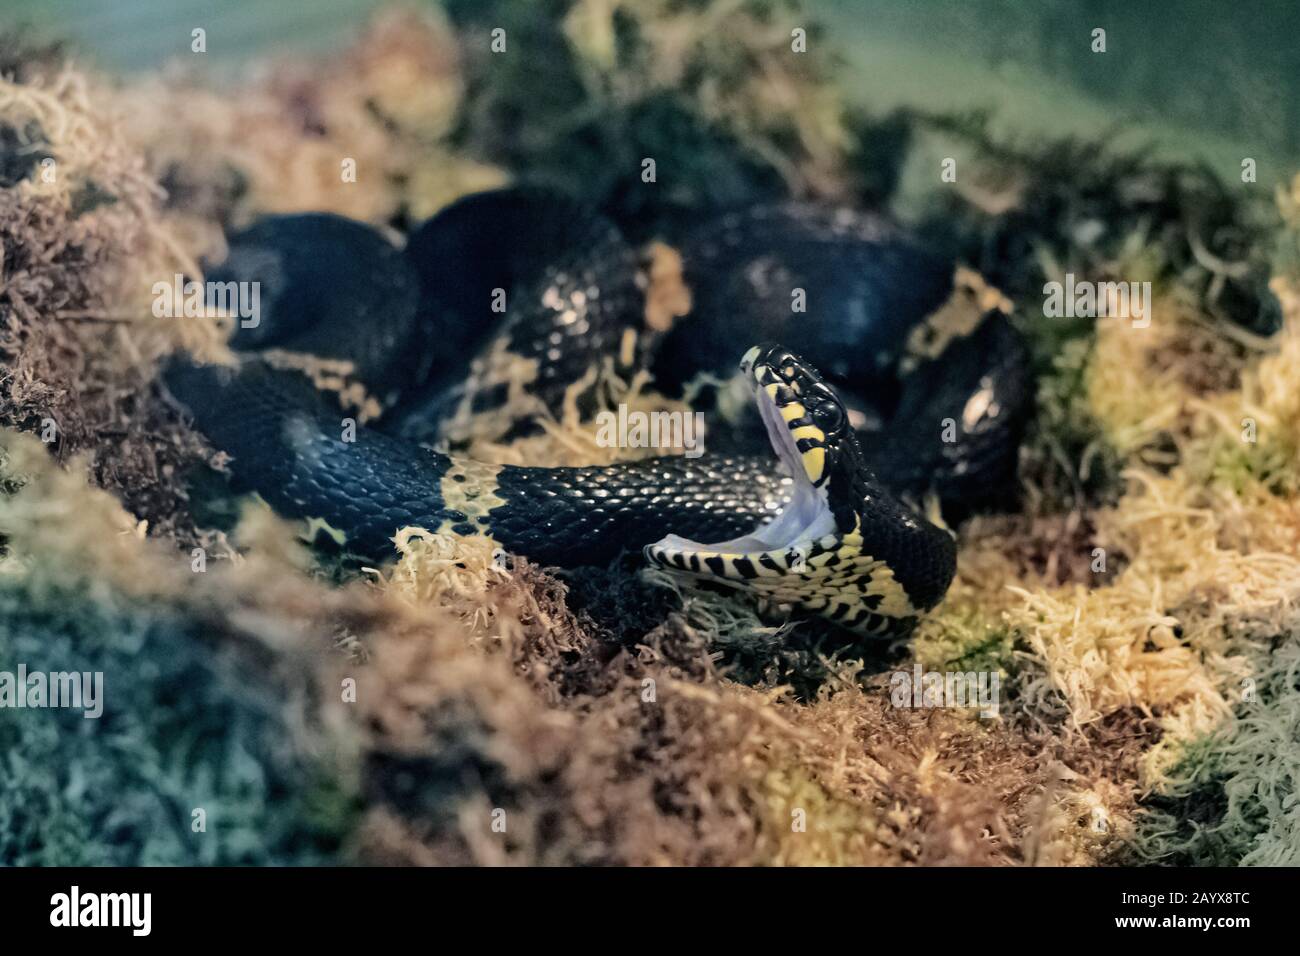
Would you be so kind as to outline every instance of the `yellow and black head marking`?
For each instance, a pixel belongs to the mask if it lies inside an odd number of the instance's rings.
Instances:
[[[759,398],[759,410],[772,442],[792,440],[805,476],[814,488],[821,488],[829,475],[827,456],[848,432],[847,416],[839,399],[803,361],[776,346],[756,346],[748,351],[741,361],[742,374],[750,375],[767,400]]]
[[[707,545],[672,534],[644,549],[650,563],[752,592],[767,603],[823,617],[857,632],[880,634],[905,632],[919,614],[940,601],[954,573],[955,549],[950,536],[914,513],[878,484],[868,469],[843,404],[818,373],[796,355],[775,344],[751,348],[741,361],[741,372],[752,381],[755,398],[770,441],[784,469],[793,480],[793,495],[775,518],[742,537]]]

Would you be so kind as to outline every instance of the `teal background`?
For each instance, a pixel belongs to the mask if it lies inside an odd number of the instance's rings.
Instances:
[[[1025,132],[1095,136],[1120,131],[1133,143],[1152,143],[1160,152],[1205,160],[1223,174],[1235,176],[1243,155],[1258,159],[1261,181],[1277,180],[1300,165],[1300,2],[1294,0],[827,0],[810,0],[807,7],[830,28],[828,38],[849,63],[848,96],[879,111],[904,104],[937,111],[976,107],[993,108],[999,127]],[[91,63],[120,72],[154,69],[172,58],[189,57],[190,30],[197,25],[207,29],[210,67],[231,72],[248,59],[278,52],[333,50],[384,0],[307,0],[281,3],[270,0],[0,0],[0,26],[26,21],[45,37],[66,37]],[[1107,29],[1107,54],[1090,53],[1090,32],[1095,25]]]

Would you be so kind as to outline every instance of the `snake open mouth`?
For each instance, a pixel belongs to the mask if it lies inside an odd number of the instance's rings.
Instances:
[[[801,556],[806,557],[815,542],[836,533],[836,524],[827,499],[828,481],[813,482],[797,434],[810,428],[804,419],[784,414],[776,396],[783,394],[771,384],[771,369],[766,366],[754,366],[750,378],[756,405],[781,468],[792,480],[792,496],[776,517],[742,537],[712,543],[700,542],[671,534],[644,549],[648,559],[658,565],[724,577],[747,578],[778,573],[790,573]],[[742,361],[742,371],[750,372],[757,350],[753,348]]]

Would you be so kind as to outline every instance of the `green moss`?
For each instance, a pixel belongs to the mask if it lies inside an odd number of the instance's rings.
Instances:
[[[1300,494],[1300,472],[1297,468],[1300,452],[1287,441],[1277,438],[1252,442],[1238,440],[1225,436],[1213,446],[1209,461],[1207,480],[1229,487],[1238,494],[1259,486],[1266,488],[1270,493],[1281,496]]]
[[[927,670],[999,673],[1004,680],[1016,671],[1016,639],[1011,629],[977,610],[941,611],[936,617],[926,622],[924,634],[917,639],[915,651],[918,662]]]
[[[580,195],[623,224],[627,233],[639,240],[671,232],[703,210],[783,197],[784,186],[776,171],[746,149],[734,136],[696,114],[676,96],[666,92],[626,106],[612,107],[573,127],[550,148],[536,155],[522,170],[528,179],[572,195]],[[655,159],[657,180],[650,185],[641,181],[642,161],[647,158]]]
[[[1088,402],[1086,375],[1093,351],[1093,339],[1090,330],[1085,335],[1060,341],[1059,345],[1048,346],[1042,341],[1034,343],[1049,356],[1039,373],[1037,399],[1038,414],[1029,430],[1022,453],[1023,474],[1042,493],[1047,510],[1064,510],[1084,502],[1103,503],[1115,500],[1121,491],[1120,472],[1122,465],[1121,456],[1105,435],[1101,422],[1094,415]]]
[[[0,585],[0,670],[101,672],[103,676],[103,714],[88,720],[79,709],[0,709],[0,865],[90,865],[305,864],[333,861],[352,826],[358,802],[347,775],[321,758],[308,758],[294,742],[281,693],[253,661],[213,642],[206,630],[164,609],[122,607],[111,595],[90,601],[80,589],[58,587],[37,595],[15,580]],[[194,809],[206,812],[206,832],[191,832]]]
[[[1147,800],[1132,847],[1133,856],[1143,861],[1177,865],[1300,865],[1300,718],[1300,634],[1284,638],[1266,661],[1266,670],[1243,688],[1244,699],[1233,718],[1212,734],[1185,745],[1182,759],[1170,774],[1174,782],[1167,792]]]

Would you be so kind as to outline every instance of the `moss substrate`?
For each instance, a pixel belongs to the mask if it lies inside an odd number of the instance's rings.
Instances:
[[[310,61],[269,63],[231,87],[189,70],[122,84],[69,68],[58,51],[6,44],[0,88],[0,424],[0,669],[102,671],[107,703],[99,721],[69,711],[0,709],[0,863],[283,863],[918,864],[1297,863],[1300,753],[1300,182],[1276,197],[1087,143],[994,143],[981,117],[860,116],[842,106],[833,62],[789,54],[790,23],[808,23],[794,3],[451,3],[450,16],[386,11],[327,70]],[[958,577],[948,598],[907,643],[860,646],[814,628],[769,626],[745,605],[637,568],[562,572],[493,559],[491,541],[404,530],[386,568],[312,553],[256,502],[198,503],[194,475],[223,467],[153,385],[158,360],[177,348],[219,356],[225,331],[213,323],[152,317],[151,283],[222,256],[223,229],[271,211],[330,210],[398,229],[470,190],[521,179],[573,188],[575,176],[602,208],[654,237],[711,202],[790,195],[854,202],[886,199],[919,230],[997,283],[1012,299],[1037,361],[1039,414],[1021,455],[1021,510],[962,521]],[[1152,324],[1042,318],[1042,284],[1066,274],[1153,282]],[[889,676],[918,664],[933,671],[997,671],[1003,692],[998,716],[893,705]],[[482,457],[557,463],[606,459],[573,406],[522,445],[476,444]],[[909,169],[960,152],[960,183],[920,188]],[[501,68],[485,52],[486,24],[504,24],[520,57]],[[605,400],[656,403],[652,382],[603,382]],[[640,182],[640,152],[658,156],[659,185]],[[357,160],[357,182],[338,176],[344,158]],[[720,9],[747,27],[718,30]]]

